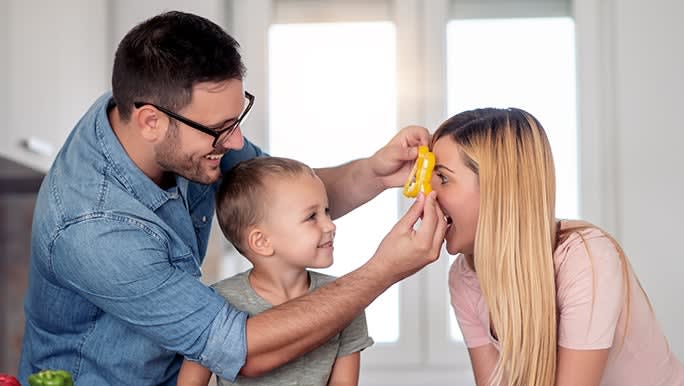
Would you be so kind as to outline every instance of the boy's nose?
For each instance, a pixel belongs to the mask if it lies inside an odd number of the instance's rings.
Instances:
[[[328,218],[324,221],[323,226],[324,233],[325,232],[333,232],[336,230],[336,226],[333,221],[329,218]]]

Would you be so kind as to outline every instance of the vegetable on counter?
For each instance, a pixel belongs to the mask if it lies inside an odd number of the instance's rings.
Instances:
[[[28,381],[30,386],[73,386],[73,379],[70,373],[64,370],[43,370],[29,376]]]
[[[1,373],[0,374],[0,386],[21,386],[21,385],[17,378],[9,374]]]

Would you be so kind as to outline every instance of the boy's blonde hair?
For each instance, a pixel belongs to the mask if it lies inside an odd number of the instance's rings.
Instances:
[[[267,210],[268,196],[268,184],[274,178],[289,178],[309,174],[315,176],[314,171],[304,163],[291,159],[279,157],[259,157],[241,162],[228,172],[224,174],[216,195],[216,209],[218,221],[222,232],[238,251],[244,255],[246,248],[244,241],[245,232],[248,228],[257,224],[264,219]]]

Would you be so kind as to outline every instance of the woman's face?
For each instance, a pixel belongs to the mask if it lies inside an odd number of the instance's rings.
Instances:
[[[447,251],[453,255],[459,253],[467,255],[472,255],[474,251],[474,243],[479,213],[480,197],[478,177],[463,161],[459,146],[450,136],[444,136],[435,142],[432,150],[436,160],[435,170],[431,183],[433,188],[437,193],[437,199],[443,211],[450,221],[450,225],[445,236]]]

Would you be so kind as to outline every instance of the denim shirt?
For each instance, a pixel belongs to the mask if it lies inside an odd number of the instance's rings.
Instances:
[[[234,380],[246,358],[246,314],[234,308],[211,289],[200,282],[200,266],[205,255],[214,211],[214,194],[218,184],[202,185],[177,176],[175,187],[164,190],[142,173],[127,155],[114,133],[108,120],[107,111],[112,105],[111,93],[107,93],[98,99],[70,134],[41,185],[34,214],[28,291],[25,300],[25,332],[19,369],[20,379],[26,384],[28,375],[41,369],[63,369],[72,373],[77,385],[174,385],[183,356],[200,363],[222,377]],[[243,149],[229,152],[223,157],[221,167],[225,171],[241,160],[263,155],[259,148],[246,140]]]

